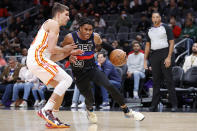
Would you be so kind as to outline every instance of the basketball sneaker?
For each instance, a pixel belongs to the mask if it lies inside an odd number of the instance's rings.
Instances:
[[[125,112],[125,117],[128,118],[135,117],[133,118],[137,121],[141,121],[144,120],[145,117],[142,113],[130,110],[130,112],[126,113]]]
[[[70,125],[66,124],[63,124],[57,117],[55,118],[60,124],[61,125],[54,126],[51,124],[47,122],[45,125],[46,127],[50,129],[55,128],[70,128]]]
[[[95,124],[96,122],[97,124],[97,118],[96,114],[92,111],[87,110],[87,117],[90,122]]]
[[[109,102],[103,102],[99,107],[103,109],[110,109],[110,105]]]
[[[47,120],[47,123],[51,124],[53,126],[58,126],[62,124],[58,121],[58,119],[53,116],[52,110],[46,110],[46,111],[43,109],[41,109],[37,112],[38,116],[39,116],[45,120],[46,122]]]
[[[27,101],[22,101],[22,103],[18,106],[21,107],[27,107],[28,106]]]
[[[86,106],[85,102],[83,102],[77,106],[79,107],[77,108],[85,108]]]
[[[72,103],[71,108],[76,108],[77,107],[77,103]]]

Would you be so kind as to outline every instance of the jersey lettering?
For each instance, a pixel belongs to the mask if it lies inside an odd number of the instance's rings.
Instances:
[[[73,62],[73,66],[79,68],[83,68],[84,66],[84,61],[82,60],[77,60],[74,64]]]
[[[78,44],[78,48],[84,51],[92,51],[92,46],[94,45],[90,44]]]

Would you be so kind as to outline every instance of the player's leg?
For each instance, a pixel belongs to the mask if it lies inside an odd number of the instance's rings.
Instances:
[[[126,117],[128,117],[135,116],[133,117],[137,120],[142,120],[144,119],[144,115],[138,112],[132,111],[131,109],[131,112],[125,103],[123,98],[120,93],[109,81],[107,77],[104,73],[97,69],[96,69],[94,73],[94,75],[95,76],[91,77],[93,81],[94,82],[99,85],[102,86],[107,89],[109,93],[110,93],[112,97],[120,106],[124,113]]]
[[[51,96],[46,104],[43,109],[42,109],[37,113],[49,123],[54,126],[59,126],[63,124],[52,114],[52,110],[53,110],[56,104],[57,104],[57,108],[60,104],[61,105],[62,100],[61,100],[64,95],[66,90],[69,88],[72,83],[72,79],[64,70],[59,67],[57,67],[58,71],[58,72],[54,78],[48,83],[53,86],[55,85],[54,83],[58,82],[58,84],[56,85],[54,90]]]
[[[90,83],[90,81],[88,77],[86,77],[86,78],[78,82],[76,82],[76,84],[80,92],[85,98],[86,107],[87,111],[87,116],[90,122],[93,123],[97,123],[97,117],[95,113],[93,112],[93,108],[94,98]]]

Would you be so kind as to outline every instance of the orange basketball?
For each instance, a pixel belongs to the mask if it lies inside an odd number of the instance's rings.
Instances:
[[[121,66],[125,64],[126,64],[126,57],[127,59],[126,54],[123,50],[119,49],[116,49],[112,51],[109,57],[109,58],[111,62],[114,66]]]

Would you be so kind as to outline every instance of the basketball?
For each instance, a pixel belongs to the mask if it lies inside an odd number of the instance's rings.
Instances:
[[[126,57],[127,59],[126,54],[123,50],[119,49],[116,49],[112,51],[109,57],[109,58],[111,62],[114,66],[121,66],[125,64],[126,64]]]

